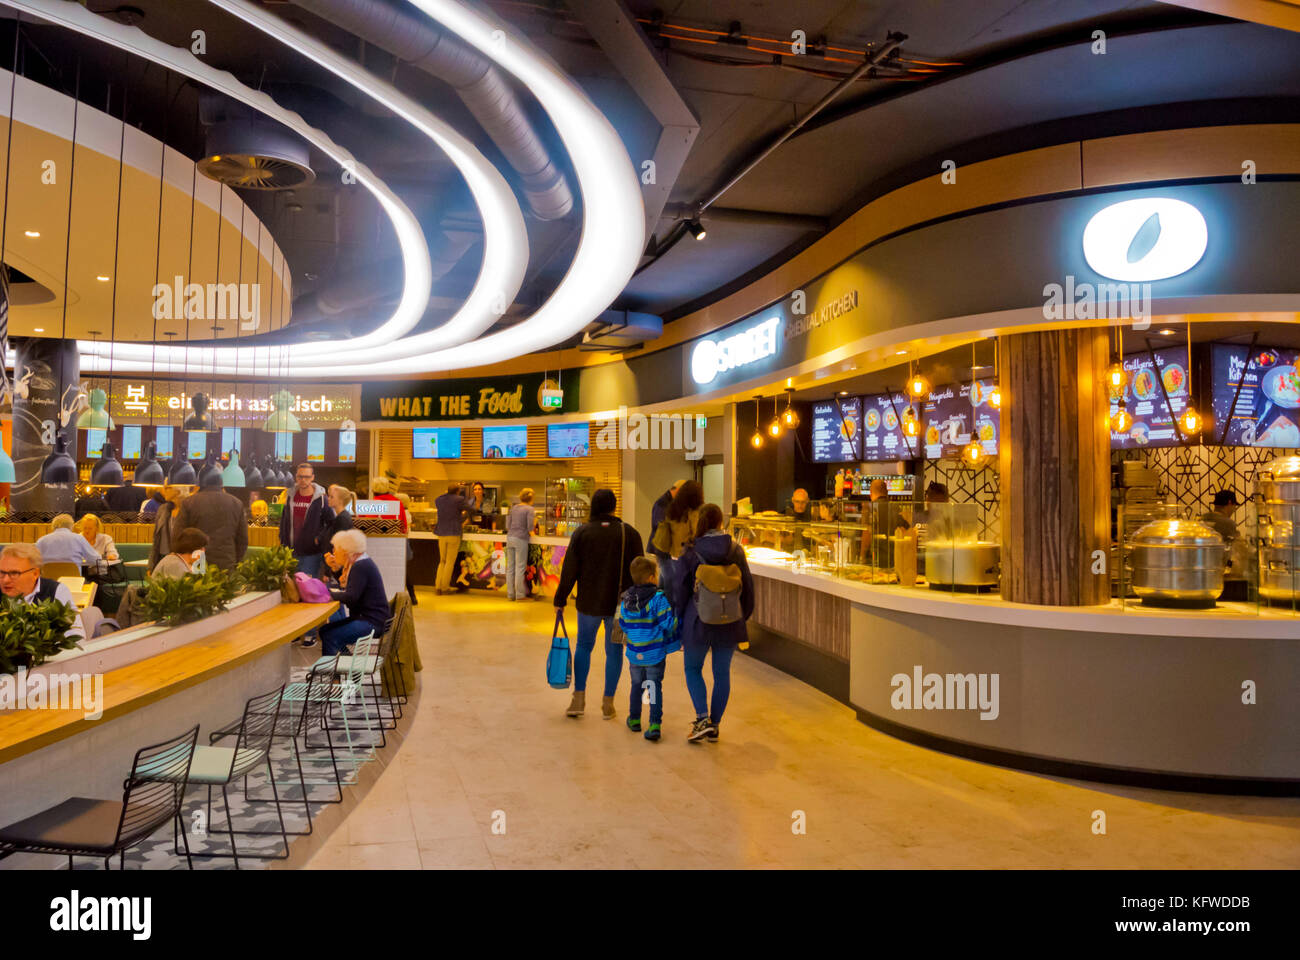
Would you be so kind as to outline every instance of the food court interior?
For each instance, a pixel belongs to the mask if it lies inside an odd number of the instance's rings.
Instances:
[[[752,868],[1296,868],[1300,863],[1300,278],[1300,16],[1249,0],[944,0],[938,3],[591,0],[131,0],[0,0],[0,141],[4,146],[0,346],[0,869]],[[620,644],[590,631],[618,610]],[[661,587],[666,620],[640,619]]]

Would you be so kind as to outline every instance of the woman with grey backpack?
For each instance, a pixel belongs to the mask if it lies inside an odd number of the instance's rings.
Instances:
[[[681,625],[686,682],[697,716],[688,735],[689,742],[718,742],[720,723],[730,695],[730,665],[736,649],[747,641],[746,622],[754,610],[754,586],[743,549],[725,532],[723,512],[718,505],[709,503],[701,507],[695,541],[676,564],[675,598],[677,619]],[[703,673],[704,659],[710,653],[712,658],[713,688],[711,709]]]

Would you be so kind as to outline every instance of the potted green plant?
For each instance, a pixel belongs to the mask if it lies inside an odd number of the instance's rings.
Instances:
[[[16,673],[18,669],[37,666],[58,652],[76,648],[78,644],[77,637],[68,637],[68,632],[78,615],[75,609],[56,600],[27,603],[15,598],[4,598],[0,608],[0,672]]]
[[[163,578],[151,580],[139,603],[139,609],[144,619],[162,622],[173,626],[206,618],[227,609],[227,605],[240,591],[243,582],[238,573],[231,573],[218,568],[209,568],[203,575],[189,574],[179,578]]]
[[[280,589],[285,577],[296,571],[297,561],[291,549],[282,545],[277,545],[248,555],[238,564],[237,571],[249,589],[257,591],[271,591]]]

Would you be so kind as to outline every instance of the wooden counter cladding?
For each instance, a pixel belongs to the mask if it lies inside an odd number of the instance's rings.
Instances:
[[[751,622],[818,650],[846,663],[849,659],[851,603],[845,599],[823,591],[810,589],[755,573],[755,607]]]
[[[103,680],[103,713],[98,719],[86,719],[83,710],[30,709],[0,713],[0,763],[6,762],[121,716],[240,666],[324,623],[340,607],[336,601],[325,604],[281,604],[265,612],[206,637],[105,674]]]

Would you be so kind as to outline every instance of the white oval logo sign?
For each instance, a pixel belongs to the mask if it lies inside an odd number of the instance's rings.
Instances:
[[[1146,282],[1170,278],[1186,272],[1200,261],[1207,247],[1208,233],[1205,219],[1197,208],[1181,200],[1153,197],[1118,202],[1099,211],[1090,219],[1083,233],[1083,250],[1088,265],[1100,275],[1119,281]]]
[[[695,383],[703,385],[712,382],[718,374],[771,356],[777,352],[777,331],[781,322],[781,317],[772,317],[719,341],[705,339],[697,343],[691,354],[691,373]]]

